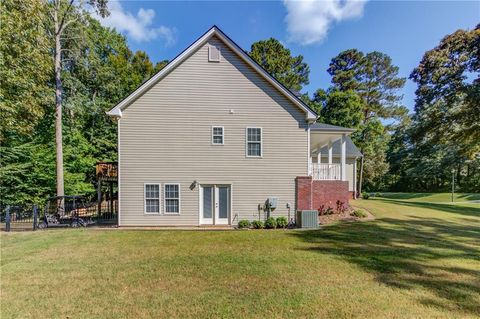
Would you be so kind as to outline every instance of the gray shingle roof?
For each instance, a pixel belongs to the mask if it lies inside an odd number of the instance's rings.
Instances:
[[[355,131],[354,129],[337,126],[323,123],[315,123],[310,126],[311,131],[312,130],[317,131],[334,131],[343,132],[348,131],[346,132],[351,132]]]
[[[361,157],[362,155],[349,136],[347,136],[346,139],[346,153],[347,157]],[[332,154],[335,156],[340,156],[341,154],[341,142],[342,141],[338,140],[332,144]],[[322,157],[323,156],[327,154],[328,154],[328,148],[329,147],[325,146],[321,148]]]

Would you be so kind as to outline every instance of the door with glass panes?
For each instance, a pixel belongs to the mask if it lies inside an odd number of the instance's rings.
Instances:
[[[202,185],[200,188],[200,223],[204,225],[227,225],[230,223],[231,195],[231,187],[228,185]]]

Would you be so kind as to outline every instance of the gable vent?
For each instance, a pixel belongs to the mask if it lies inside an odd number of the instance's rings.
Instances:
[[[220,48],[210,45],[209,48],[209,52],[208,56],[209,58],[209,62],[220,62],[220,57],[221,55]]]

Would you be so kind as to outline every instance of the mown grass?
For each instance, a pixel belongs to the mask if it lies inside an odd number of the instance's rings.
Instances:
[[[345,318],[441,318],[480,317],[480,204],[446,205],[375,199],[358,201],[353,204],[376,214],[376,221],[339,224],[312,231],[142,231],[78,229],[1,234],[1,318],[9,318],[282,318],[317,318],[322,317]]]

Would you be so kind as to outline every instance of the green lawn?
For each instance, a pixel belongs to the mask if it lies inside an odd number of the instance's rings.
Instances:
[[[451,193],[380,193],[382,198],[394,199],[410,201],[423,202],[439,202],[446,203],[451,202],[452,198]],[[476,201],[480,201],[480,193],[454,193],[454,202]],[[371,194],[374,195],[375,193]]]
[[[339,224],[312,231],[146,231],[78,229],[15,233],[1,233],[1,318],[216,318],[220,317],[263,318],[353,318],[460,318],[480,316],[480,204],[432,204],[410,201],[373,199],[356,201],[355,205],[371,211],[378,217],[375,221]]]

